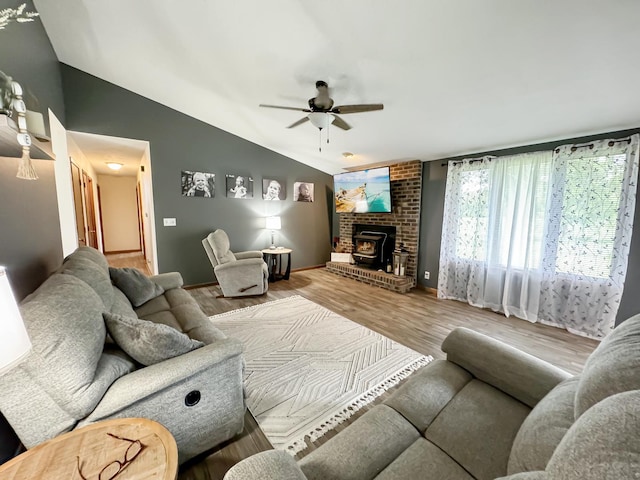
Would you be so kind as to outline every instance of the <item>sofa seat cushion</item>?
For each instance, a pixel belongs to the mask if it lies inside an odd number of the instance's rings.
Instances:
[[[531,410],[529,407],[499,390],[475,378],[465,386],[444,408],[427,429],[424,436],[450,456],[475,478],[479,480],[492,479],[506,474],[510,450],[520,426]]]
[[[640,314],[628,319],[616,327],[601,343],[589,357],[582,372],[576,395],[575,414],[576,419],[592,406],[609,396],[626,391],[640,389],[640,336]]]
[[[425,431],[440,412],[451,400],[473,377],[465,370],[450,362],[443,360],[436,360],[411,375],[407,381],[384,403],[399,412],[421,432]]]
[[[190,294],[185,289],[169,289],[162,295],[146,303],[135,310],[138,317],[145,320],[169,326],[187,335],[191,338],[209,344],[227,337],[211,323]]]
[[[308,480],[340,479],[345,480],[369,480],[374,478],[389,465],[420,437],[419,432],[396,411],[385,405],[378,405],[366,413],[345,429],[322,445],[322,448],[315,450],[301,459],[299,465]]]
[[[474,480],[474,478],[452,459],[434,444],[423,438],[419,438],[395,460],[376,477],[376,480],[416,479],[431,480]]]
[[[105,311],[104,317],[109,333],[114,340],[125,352],[142,365],[148,366],[186,353],[203,346],[202,342],[191,339],[186,335],[169,326],[155,323],[133,317],[126,317]]]
[[[109,273],[110,277],[113,282],[127,297],[133,306],[137,307],[155,298],[164,293],[164,289],[159,285],[154,282],[136,268],[117,268],[109,267]]]
[[[20,309],[34,349],[22,365],[59,405],[78,420],[91,412],[102,396],[106,387],[126,372],[126,368],[100,365],[106,333],[102,315],[105,306],[94,290],[76,276],[57,273],[48,278],[41,286],[22,303]]]
[[[556,448],[568,430],[574,422],[574,413],[575,395],[578,385],[579,377],[574,377],[559,384],[546,396],[535,407],[524,421],[516,437],[511,450],[507,472],[511,474],[530,471],[545,470],[548,462]]]

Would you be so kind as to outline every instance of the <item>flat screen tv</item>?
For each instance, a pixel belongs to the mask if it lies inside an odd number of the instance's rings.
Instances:
[[[388,166],[351,172],[347,172],[334,175],[334,187],[335,207],[337,213],[391,213],[391,203],[390,170]]]

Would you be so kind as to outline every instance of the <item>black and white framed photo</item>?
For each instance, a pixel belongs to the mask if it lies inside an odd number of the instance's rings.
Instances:
[[[294,202],[314,202],[314,184],[309,182],[294,182]]]
[[[181,181],[182,195],[189,197],[196,197],[213,198],[215,194],[215,174],[211,173],[188,171],[181,171]]]
[[[268,179],[266,178],[262,180],[262,191],[264,200],[273,200],[277,201],[286,199],[286,192],[284,187],[284,183],[278,180],[274,179]]]
[[[245,175],[227,174],[226,177],[226,194],[228,198],[249,199],[253,199],[253,178]]]

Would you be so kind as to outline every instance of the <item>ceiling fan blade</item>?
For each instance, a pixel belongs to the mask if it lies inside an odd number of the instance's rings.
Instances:
[[[344,130],[350,130],[351,126],[349,124],[339,117],[333,113],[334,121],[331,123],[335,126]]]
[[[309,119],[307,116],[306,116],[288,126],[287,128],[292,128],[300,125],[310,120]]]
[[[345,114],[352,113],[356,113],[372,111],[381,110],[383,109],[383,104],[358,104],[354,105],[347,105],[337,106],[331,109],[331,113]]]
[[[290,107],[282,106],[271,105],[263,104],[258,105],[261,107],[272,108],[289,110],[298,111],[309,113],[311,112],[311,110],[307,108]]]

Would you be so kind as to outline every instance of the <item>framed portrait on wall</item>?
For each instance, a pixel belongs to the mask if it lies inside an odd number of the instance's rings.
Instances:
[[[253,178],[245,175],[227,174],[226,177],[226,194],[228,198],[249,199],[253,198]]]
[[[309,182],[294,182],[294,202],[314,202],[314,184]]]
[[[181,171],[181,182],[182,196],[193,197],[213,198],[215,194],[215,174],[202,172],[190,171]]]
[[[264,178],[262,181],[262,192],[264,200],[273,200],[271,201],[286,200],[286,193],[284,183],[276,179],[272,179]]]

